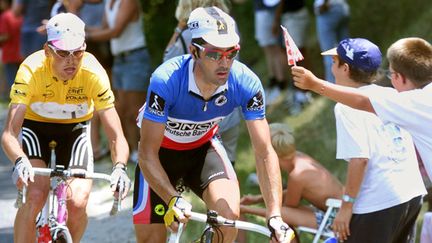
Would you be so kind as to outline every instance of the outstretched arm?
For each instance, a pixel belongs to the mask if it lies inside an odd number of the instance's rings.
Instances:
[[[272,216],[281,214],[280,210],[281,206],[282,197],[281,174],[279,167],[279,164],[277,156],[271,144],[269,128],[266,118],[261,120],[257,120],[247,121],[247,125],[255,153],[256,161],[256,168],[260,186],[260,189],[262,193],[267,210],[267,218]]]
[[[297,66],[292,66],[292,73],[295,86],[302,89],[306,90],[310,90],[316,93],[329,98],[337,102],[344,104],[353,108],[374,113],[376,113],[369,99],[369,97],[364,94],[353,88],[343,86],[334,84],[318,78],[311,72],[303,67]]]
[[[266,209],[264,208],[252,206],[248,206],[242,205],[240,207],[241,214],[250,214],[259,216],[264,217],[266,217]]]
[[[244,196],[243,196],[240,201],[240,204],[243,205],[250,205],[264,202],[262,195],[253,195],[249,194]]]

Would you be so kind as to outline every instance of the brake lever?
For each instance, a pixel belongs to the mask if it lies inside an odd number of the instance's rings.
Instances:
[[[113,205],[110,212],[110,215],[114,215],[121,211],[122,194],[124,190],[124,184],[120,181],[119,181],[116,188],[116,192],[118,192],[118,197],[116,198],[114,198]]]

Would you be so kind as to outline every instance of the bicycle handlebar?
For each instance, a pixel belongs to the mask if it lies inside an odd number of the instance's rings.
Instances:
[[[101,173],[90,172],[82,171],[77,172],[69,170],[58,170],[47,168],[43,168],[33,167],[34,175],[49,176],[50,178],[55,177],[62,177],[67,179],[72,178],[93,179],[100,179],[104,180],[109,181],[111,180],[111,176],[107,174]]]
[[[58,170],[47,168],[43,168],[33,167],[34,174],[37,175],[46,176],[51,178],[54,177],[59,177],[67,179],[71,178],[94,179],[99,179],[111,182],[111,176],[107,174],[101,173],[82,171],[77,172],[69,170]],[[26,200],[26,187],[24,186],[22,190],[18,190],[18,194],[15,205],[16,208],[20,208],[24,204]],[[120,210],[121,206],[121,195],[119,191],[119,196],[113,200],[113,205],[110,211],[110,215],[114,215]]]
[[[243,230],[251,231],[270,237],[271,234],[269,229],[261,225],[256,224],[249,222],[237,220],[233,220],[227,219],[221,216],[217,216],[216,219],[217,222],[216,225],[232,227]],[[190,215],[189,219],[200,222],[207,223],[207,218],[209,217],[205,214],[195,212],[191,212]]]

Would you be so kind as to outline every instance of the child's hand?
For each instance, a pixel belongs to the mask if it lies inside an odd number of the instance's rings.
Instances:
[[[292,74],[294,82],[294,85],[299,88],[306,90],[310,90],[314,91],[318,90],[321,85],[321,81],[310,71],[300,66],[294,66],[290,69],[292,69]]]

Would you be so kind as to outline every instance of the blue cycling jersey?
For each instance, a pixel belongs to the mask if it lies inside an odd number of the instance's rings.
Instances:
[[[210,99],[206,100],[202,97],[194,79],[193,71],[194,61],[190,55],[184,55],[169,60],[157,68],[151,77],[147,97],[147,102],[140,111],[138,118],[139,127],[143,118],[166,125],[162,147],[179,150],[196,148],[208,141],[217,131],[219,122],[232,112],[234,108],[240,106],[245,120],[263,119],[265,115],[264,93],[262,85],[258,77],[245,65],[235,60],[232,65],[226,84],[219,87]]]

